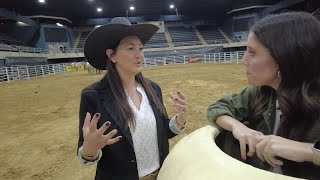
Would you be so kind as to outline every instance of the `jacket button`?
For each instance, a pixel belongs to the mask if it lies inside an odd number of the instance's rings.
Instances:
[[[135,160],[131,160],[131,163],[135,163]]]

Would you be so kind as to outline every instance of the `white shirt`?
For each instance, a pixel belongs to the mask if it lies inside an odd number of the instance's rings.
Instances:
[[[137,90],[142,94],[142,100],[140,106],[140,110],[136,107],[130,97],[127,95],[128,102],[133,111],[135,119],[135,128],[130,127],[131,134],[132,136],[134,149],[136,157],[138,172],[139,177],[142,177],[151,173],[160,168],[159,154],[157,134],[157,130],[156,119],[155,117],[147,96],[143,87],[139,83]]]

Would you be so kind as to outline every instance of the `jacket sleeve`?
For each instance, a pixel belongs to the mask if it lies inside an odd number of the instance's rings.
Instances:
[[[82,147],[84,139],[83,138],[83,133],[82,129],[84,122],[85,117],[87,112],[89,112],[91,115],[92,117],[96,112],[97,104],[98,103],[93,100],[95,99],[94,97],[95,93],[93,92],[87,91],[83,91],[81,95],[80,103],[79,116],[79,135],[77,153],[78,153],[79,148]]]
[[[215,125],[219,128],[222,128],[215,123],[215,122],[218,117],[223,115],[227,115],[232,117],[240,121],[242,121],[248,117],[249,109],[257,93],[257,88],[252,86],[249,86],[241,91],[240,93],[236,94],[232,94],[225,96],[216,102],[210,105],[207,110],[207,118],[209,122]]]

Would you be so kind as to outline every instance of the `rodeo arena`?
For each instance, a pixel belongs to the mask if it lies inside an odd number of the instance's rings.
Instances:
[[[143,47],[144,59],[141,63],[143,76],[155,82],[161,87],[164,105],[170,118],[177,113],[168,92],[182,92],[186,98],[188,103],[188,122],[184,130],[178,135],[169,140],[169,153],[161,167],[157,179],[162,180],[210,180],[214,179],[225,180],[243,179],[250,180],[265,180],[269,179],[286,180],[301,179],[259,169],[237,160],[223,152],[214,141],[219,134],[220,129],[211,125],[207,119],[206,113],[208,106],[227,94],[238,92],[248,85],[246,77],[246,67],[240,62],[246,51],[246,44],[250,29],[258,20],[271,14],[295,11],[308,12],[320,21],[320,8],[315,0],[201,0],[174,0],[170,1],[152,0],[54,0],[12,0],[0,2],[0,114],[2,118],[0,122],[0,180],[45,180],[49,179],[62,180],[83,180],[94,179],[97,165],[85,166],[80,163],[77,154],[77,144],[79,133],[79,109],[81,90],[104,77],[108,70],[97,69],[90,65],[84,55],[84,46],[87,38],[91,31],[110,22],[115,17],[125,17],[133,24],[155,24],[159,29]]]

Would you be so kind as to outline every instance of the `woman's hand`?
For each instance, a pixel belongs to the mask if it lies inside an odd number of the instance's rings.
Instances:
[[[100,113],[96,113],[92,119],[91,118],[91,114],[87,112],[82,130],[83,132],[84,141],[83,143],[82,154],[87,157],[95,157],[97,154],[98,150],[103,148],[104,146],[113,144],[119,141],[122,137],[120,136],[113,138],[116,134],[118,130],[114,129],[107,134],[104,135],[105,131],[107,130],[110,125],[109,121],[105,122],[98,130],[97,127],[97,123],[100,117]]]
[[[264,136],[262,140],[256,145],[256,152],[258,157],[263,161],[267,161],[270,165],[274,167],[277,165],[283,165],[283,162],[280,160],[276,158],[279,157],[293,161],[297,162],[301,162],[308,161],[312,162],[313,155],[312,148],[312,144],[310,143],[304,143],[287,139],[279,136],[271,135],[267,135],[269,136]]]
[[[235,138],[239,141],[240,145],[241,156],[243,160],[246,160],[247,156],[253,157],[252,156],[255,154],[256,150],[256,144],[262,139],[263,135],[263,133],[249,128],[240,122],[239,121],[232,126],[232,131],[234,138]],[[247,154],[246,152],[246,147],[248,144],[249,150]]]
[[[175,105],[175,107],[178,113],[176,123],[177,121],[177,125],[181,127],[186,123],[187,111],[188,109],[186,100],[184,95],[183,95],[179,92],[177,92],[177,95],[174,95],[171,91],[169,94],[170,99],[171,98]]]

